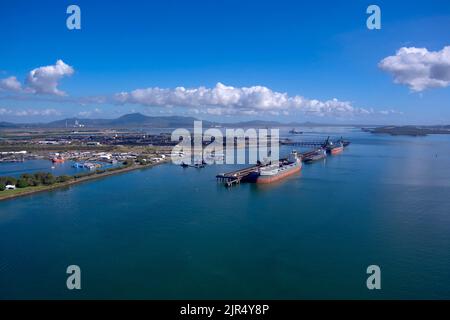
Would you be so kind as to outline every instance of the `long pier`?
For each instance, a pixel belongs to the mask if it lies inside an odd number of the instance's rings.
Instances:
[[[271,164],[258,164],[253,166],[217,175],[216,176],[217,181],[222,182],[228,187],[239,184],[244,179],[249,175],[253,173],[257,173],[261,167],[265,167]],[[315,149],[304,153],[300,153],[297,155],[301,158],[313,153],[317,150]],[[283,162],[287,158],[283,158],[278,160]]]
[[[216,175],[217,181],[222,182],[228,187],[239,184],[245,178],[252,173],[258,172],[260,168],[269,165],[267,164],[258,164],[253,166],[229,172]],[[318,149],[326,146],[330,141],[329,137],[325,140],[303,141],[292,141],[288,139],[279,142],[283,145],[306,147],[304,146],[314,147],[313,149],[302,153],[297,153],[301,160],[302,159],[310,156],[317,152]],[[345,147],[351,142],[341,139],[337,141],[340,141]],[[280,159],[281,162],[286,159]]]
[[[291,146],[306,147],[321,147],[325,146],[329,143],[331,142],[335,143],[340,142],[345,146],[347,146],[351,143],[347,140],[345,140],[341,137],[340,139],[333,139],[333,140],[328,137],[327,139],[323,140],[313,140],[293,141],[289,139],[280,140],[280,144],[283,145]]]
[[[307,147],[319,147],[324,146],[327,142],[327,140],[323,140],[307,141],[297,141],[285,140],[281,140],[280,143],[282,145],[292,146]]]
[[[247,177],[249,175],[254,172],[258,172],[259,168],[265,166],[259,164],[254,166],[226,173],[220,174],[216,176],[217,180],[224,183],[225,185],[229,187],[235,184],[239,184],[243,178]]]

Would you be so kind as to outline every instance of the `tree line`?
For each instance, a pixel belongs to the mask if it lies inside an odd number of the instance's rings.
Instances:
[[[48,186],[52,185],[56,183],[60,183],[69,181],[73,179],[73,177],[67,175],[55,176],[53,174],[45,172],[38,172],[33,174],[22,174],[19,178],[11,177],[0,177],[0,191],[5,190],[7,185],[12,185],[18,188],[22,188],[38,186],[45,185],[43,186]]]
[[[134,162],[130,160],[124,161],[122,166],[118,166],[105,169],[98,169],[94,171],[91,171],[77,174],[72,176],[68,175],[54,176],[53,174],[46,172],[39,172],[30,174],[26,173],[19,176],[19,178],[11,177],[0,177],[0,191],[6,190],[6,185],[12,185],[17,188],[21,188],[41,186],[50,186],[59,183],[63,183],[91,176],[98,174],[102,174],[107,172],[111,172],[122,169],[122,168],[131,166]]]

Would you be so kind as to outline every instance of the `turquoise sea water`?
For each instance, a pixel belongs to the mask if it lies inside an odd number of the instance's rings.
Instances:
[[[324,132],[322,128],[306,136],[343,135],[353,142],[341,155],[304,167],[300,174],[270,186],[244,184],[228,189],[216,183],[215,174],[229,170],[228,166],[208,166],[202,170],[171,165],[164,165],[86,183],[53,192],[0,202],[0,298],[156,298],[160,299],[233,298],[273,299],[328,298],[398,299],[413,298],[450,298],[450,136],[404,137],[378,136],[352,129]],[[66,290],[66,267],[72,264],[80,265],[82,272],[82,291]],[[382,290],[370,292],[366,287],[366,267],[372,264],[380,265]]]
[[[54,176],[69,175],[74,175],[78,173],[89,172],[89,168],[74,168],[75,161],[68,160],[62,163],[53,163],[49,160],[40,159],[38,160],[30,160],[23,162],[6,162],[0,163],[0,176],[6,176],[18,178],[21,175],[25,173],[46,172],[51,172]],[[98,162],[102,167],[103,169],[112,167],[116,165],[103,162]]]
[[[88,168],[73,168],[74,161],[66,161],[63,163],[53,163],[49,160],[39,159],[41,160],[29,160],[22,163],[21,162],[15,163],[0,163],[0,176],[9,176],[18,178],[21,175],[26,173],[43,172],[51,172],[54,176],[65,175],[75,175],[75,174],[89,171]],[[109,167],[112,165],[102,163],[102,167]]]

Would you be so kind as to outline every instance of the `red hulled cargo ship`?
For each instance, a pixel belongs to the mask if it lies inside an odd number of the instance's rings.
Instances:
[[[260,168],[258,172],[253,173],[250,178],[250,180],[256,183],[261,184],[266,184],[276,182],[301,171],[302,166],[302,162],[298,157],[296,152],[292,152],[287,159],[283,159],[276,163],[265,166]]]

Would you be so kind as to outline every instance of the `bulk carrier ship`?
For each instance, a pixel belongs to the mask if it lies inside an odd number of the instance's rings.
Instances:
[[[298,156],[296,152],[292,152],[287,159],[280,159],[279,162],[262,167],[256,172],[252,173],[249,177],[249,181],[262,184],[266,184],[278,181],[296,173],[300,171],[302,167],[302,163]]]

